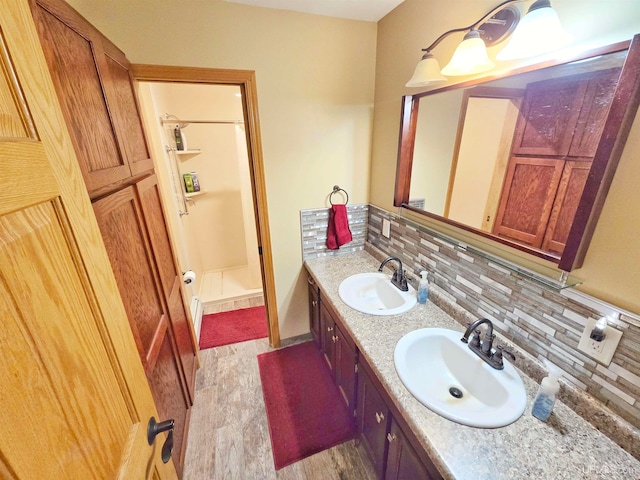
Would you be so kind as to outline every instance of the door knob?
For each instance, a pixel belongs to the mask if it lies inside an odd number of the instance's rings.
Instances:
[[[149,445],[153,444],[157,435],[168,430],[168,436],[162,448],[161,457],[163,462],[167,463],[171,457],[173,450],[173,438],[174,420],[170,419],[162,422],[157,422],[153,416],[149,420],[147,432],[147,437]]]

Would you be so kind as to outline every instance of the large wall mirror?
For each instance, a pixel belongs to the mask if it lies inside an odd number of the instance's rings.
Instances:
[[[477,80],[403,97],[398,163],[394,204],[555,262],[561,270],[570,271],[581,265],[640,100],[640,34],[631,42],[622,42],[560,62],[527,67],[503,76]]]

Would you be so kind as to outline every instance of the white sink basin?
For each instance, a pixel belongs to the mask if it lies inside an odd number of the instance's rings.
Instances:
[[[523,413],[526,405],[527,397],[522,380],[512,365],[504,360],[504,370],[493,369],[460,341],[462,334],[456,331],[438,328],[427,328],[412,331],[400,339],[395,348],[394,359],[396,369],[400,378],[408,390],[422,403],[433,411],[450,420],[474,427],[493,428],[507,425],[517,420]],[[462,393],[461,399],[453,396]]]
[[[339,295],[343,302],[355,310],[372,315],[394,315],[403,313],[411,309],[417,302],[415,289],[409,286],[409,292],[403,292],[391,284],[391,276],[384,273],[375,272],[358,274],[346,278],[339,286]]]

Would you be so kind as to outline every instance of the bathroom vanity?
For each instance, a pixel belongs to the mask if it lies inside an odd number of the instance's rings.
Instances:
[[[399,315],[377,316],[360,313],[342,302],[338,293],[339,284],[350,275],[377,271],[381,260],[364,251],[306,260],[305,265],[309,273],[309,303],[312,335],[319,349],[323,352],[348,405],[353,406],[358,435],[375,468],[378,478],[384,479],[407,478],[482,479],[581,478],[585,479],[640,478],[640,462],[564,404],[558,401],[548,422],[540,422],[529,413],[538,385],[520,369],[527,394],[527,404],[524,414],[512,424],[494,429],[469,427],[446,419],[433,412],[414,398],[401,382],[394,365],[394,350],[397,343],[405,334],[420,328],[439,327],[463,332],[465,327],[430,301]],[[527,362],[536,362],[525,352],[510,345],[516,355],[515,367]],[[445,298],[436,286],[432,286],[432,295]],[[430,366],[424,365],[426,375]]]

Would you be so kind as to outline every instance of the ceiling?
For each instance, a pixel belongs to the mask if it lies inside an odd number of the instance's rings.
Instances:
[[[326,16],[368,21],[376,22],[405,0],[225,0],[229,2],[269,8],[293,11]]]

